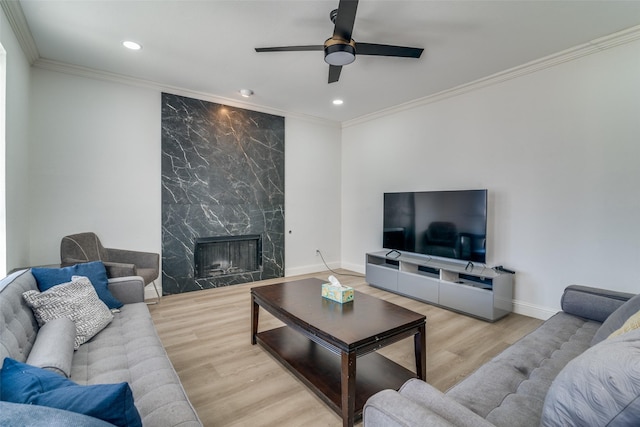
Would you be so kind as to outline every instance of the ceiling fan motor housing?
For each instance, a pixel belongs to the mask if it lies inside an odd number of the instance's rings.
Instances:
[[[331,65],[338,66],[342,66],[350,64],[355,60],[356,50],[355,42],[352,40],[348,41],[337,37],[333,37],[326,40],[324,44],[325,62]]]

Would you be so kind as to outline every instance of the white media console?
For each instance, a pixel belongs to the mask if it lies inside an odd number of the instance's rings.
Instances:
[[[370,285],[432,304],[493,322],[513,311],[513,274],[495,270],[482,264],[446,259],[424,255],[382,251],[366,253],[366,280]]]

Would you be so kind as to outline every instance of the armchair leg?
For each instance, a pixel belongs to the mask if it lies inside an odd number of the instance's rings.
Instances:
[[[152,283],[155,290],[156,294],[158,298],[157,301],[152,302],[148,302],[145,304],[149,305],[152,305],[159,304],[161,297],[158,290],[155,280],[151,282]]]

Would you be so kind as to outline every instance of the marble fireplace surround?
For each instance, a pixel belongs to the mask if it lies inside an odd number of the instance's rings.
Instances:
[[[162,171],[162,256],[163,294],[173,294],[284,276],[284,118],[277,116],[170,94],[162,93],[161,137]],[[260,236],[261,255],[261,267],[251,271],[224,265],[219,267],[225,273],[202,278],[196,278],[194,251],[197,239],[241,238],[241,236]]]

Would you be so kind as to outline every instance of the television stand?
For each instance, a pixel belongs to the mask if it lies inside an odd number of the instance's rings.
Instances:
[[[513,311],[513,274],[488,268],[483,264],[479,264],[409,253],[389,254],[385,251],[366,253],[366,281],[372,286],[445,308],[492,322],[505,316]]]

